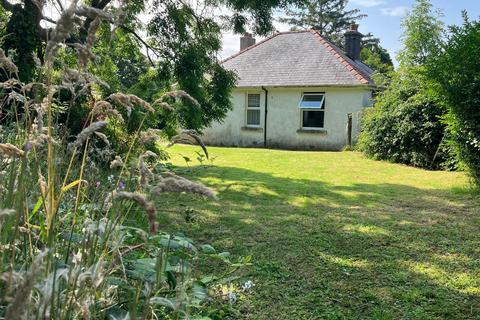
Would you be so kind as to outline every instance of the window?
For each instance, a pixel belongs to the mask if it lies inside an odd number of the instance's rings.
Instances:
[[[300,102],[299,106],[301,110],[301,124],[302,128],[310,129],[319,129],[324,128],[325,116],[325,93],[305,93],[302,98]]]
[[[246,124],[247,126],[258,127],[260,126],[260,94],[247,94],[247,103]]]

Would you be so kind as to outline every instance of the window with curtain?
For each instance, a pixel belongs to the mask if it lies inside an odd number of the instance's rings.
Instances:
[[[260,94],[247,94],[247,103],[246,120],[246,124],[247,126],[258,127],[260,126]]]

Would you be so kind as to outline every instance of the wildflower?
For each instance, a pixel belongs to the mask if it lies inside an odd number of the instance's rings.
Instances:
[[[118,189],[120,190],[124,190],[125,188],[125,183],[122,181],[121,180],[118,184]]]
[[[15,146],[9,143],[5,143],[7,144],[0,144],[0,154],[4,154],[11,157],[20,158],[24,156],[25,155],[25,151],[21,150]]]
[[[229,292],[228,295],[229,300],[231,304],[235,304],[237,301],[237,296],[235,292]]]
[[[243,290],[248,290],[254,287],[256,285],[250,280],[246,281],[242,286]]]
[[[115,177],[113,175],[109,175],[107,178],[108,182],[111,184],[113,181]]]
[[[101,182],[99,181],[98,180],[95,184],[97,189],[101,186]]]

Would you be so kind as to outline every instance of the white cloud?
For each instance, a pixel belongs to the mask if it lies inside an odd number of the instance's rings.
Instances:
[[[385,3],[383,0],[352,0],[351,3],[352,3],[359,6],[366,7],[375,7],[381,5]]]
[[[386,8],[381,9],[381,12],[383,15],[395,17],[402,17],[406,15],[409,12],[410,8],[408,7],[402,6],[398,6],[400,7]]]

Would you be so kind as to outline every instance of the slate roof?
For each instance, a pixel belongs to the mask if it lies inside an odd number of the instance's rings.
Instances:
[[[226,69],[235,71],[239,78],[237,87],[291,87],[314,86],[363,86],[374,85],[373,81],[370,76],[374,71],[360,61],[354,61],[349,58],[337,47],[326,40],[315,31],[309,30],[307,31],[295,31],[279,33],[226,59],[222,63]]]

